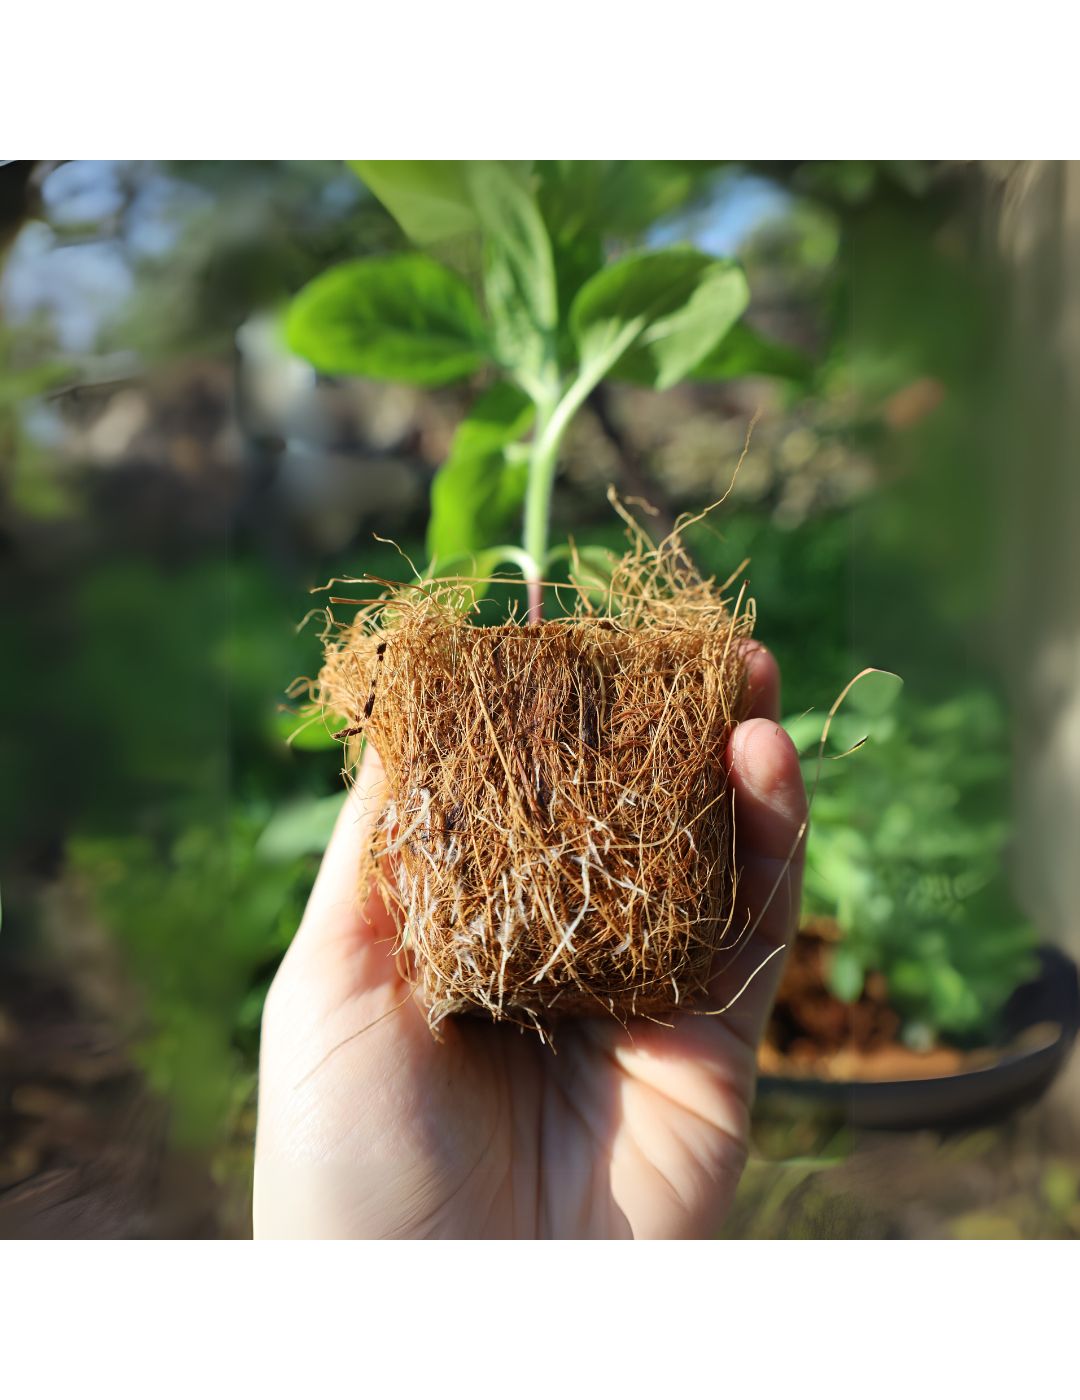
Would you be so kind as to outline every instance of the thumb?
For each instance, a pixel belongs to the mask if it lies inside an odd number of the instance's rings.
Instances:
[[[394,940],[394,925],[377,891],[370,884],[364,889],[360,888],[361,869],[370,868],[369,856],[378,820],[389,792],[382,763],[371,744],[367,744],[356,780],[349,787],[292,946],[303,954],[348,958],[378,942]],[[389,961],[389,945],[383,950]]]
[[[796,931],[800,909],[807,801],[797,751],[785,731],[772,719],[754,718],[737,726],[729,743],[728,762],[734,798],[736,880],[728,951],[718,954],[711,999],[715,1008],[728,1007],[721,1020],[753,1046],[760,1039],[781,977],[786,950]]]

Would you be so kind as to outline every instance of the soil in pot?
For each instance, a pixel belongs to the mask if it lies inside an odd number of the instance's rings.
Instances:
[[[759,1057],[759,1067],[766,1074],[791,1078],[812,1078],[836,1081],[885,1081],[925,1079],[958,1074],[992,1065],[1019,1047],[1014,1044],[965,1050],[943,1044],[921,1053],[906,1046],[900,1041],[901,1019],[889,1003],[887,981],[880,972],[870,973],[858,1001],[844,1004],[830,992],[826,982],[827,958],[843,932],[828,918],[805,921],[789,957]]]

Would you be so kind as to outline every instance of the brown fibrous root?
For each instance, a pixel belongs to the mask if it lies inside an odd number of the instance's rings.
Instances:
[[[565,616],[535,624],[478,625],[475,585],[464,579],[417,580],[364,603],[350,624],[328,623],[325,661],[314,693],[326,712],[349,717],[343,736],[352,765],[365,737],[381,756],[390,795],[377,819],[375,839],[358,879],[378,882],[399,929],[399,949],[421,993],[433,1031],[447,1015],[471,1011],[543,1030],[557,1017],[603,1013],[621,1018],[672,1012],[702,999],[719,951],[732,946],[734,901],[733,818],[724,754],[746,701],[745,643],[755,622],[752,600],[694,571],[677,531],[657,547],[627,516],[631,546],[615,569],[605,596],[574,588]]]

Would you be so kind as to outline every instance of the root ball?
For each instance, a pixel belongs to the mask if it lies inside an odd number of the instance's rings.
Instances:
[[[618,1016],[660,1015],[701,998],[719,949],[731,946],[743,930],[731,927],[734,886],[732,814],[724,758],[730,731],[745,706],[744,640],[752,633],[753,607],[693,571],[676,535],[654,550],[637,537],[599,605],[580,592],[569,615],[537,624],[476,625],[470,586],[459,579],[417,582],[362,607],[354,622],[330,634],[317,694],[326,711],[348,716],[352,760],[364,735],[383,761],[391,796],[380,816],[364,879],[377,878],[399,926],[400,948],[421,988],[433,1030],[446,1015],[470,1011],[543,1029],[555,1017],[603,1013]]]

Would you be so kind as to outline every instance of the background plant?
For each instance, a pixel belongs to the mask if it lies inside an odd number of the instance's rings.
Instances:
[[[838,769],[825,760],[813,808],[804,885],[804,912],[835,918],[843,939],[831,952],[826,970],[831,991],[843,1001],[856,1001],[871,970],[885,973],[890,1000],[904,1018],[904,1038],[913,1048],[926,1049],[942,1036],[969,1043],[983,1043],[995,1031],[997,1015],[1015,988],[1036,970],[1033,930],[1015,911],[1005,876],[1009,822],[1005,814],[1009,776],[1006,715],[989,691],[968,689],[932,706],[902,699],[897,689],[870,686],[852,691],[849,709],[838,715],[829,739],[835,755],[869,735],[870,741]],[[795,742],[815,750],[821,721],[802,715],[786,723]],[[817,760],[803,762],[808,786],[820,776]]]

